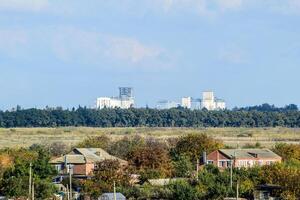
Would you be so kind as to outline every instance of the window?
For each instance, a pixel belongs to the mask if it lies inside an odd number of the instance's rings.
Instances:
[[[227,161],[227,166],[228,168],[231,167],[231,161]]]
[[[207,162],[208,164],[212,164],[215,163],[211,160],[208,160]]]
[[[60,164],[56,165],[55,166],[56,169],[59,173],[62,169],[62,165]]]
[[[226,167],[226,161],[219,161],[219,167]]]

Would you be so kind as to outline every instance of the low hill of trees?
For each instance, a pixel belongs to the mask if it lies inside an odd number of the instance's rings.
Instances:
[[[278,108],[264,104],[260,106],[243,108],[236,108],[232,110],[215,111],[199,110],[192,110],[181,108],[174,108],[166,110],[161,110],[145,108],[117,109],[107,109],[97,110],[84,107],[74,108],[70,110],[61,108],[31,109],[22,109],[19,107],[12,111],[0,111],[0,127],[4,128],[19,127],[49,127],[72,126],[107,127],[139,127],[143,126],[152,127],[274,127],[278,126],[287,127],[300,127],[300,112],[296,105],[292,104],[283,108]]]

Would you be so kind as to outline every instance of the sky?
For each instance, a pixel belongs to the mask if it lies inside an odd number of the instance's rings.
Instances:
[[[82,106],[93,106],[96,98],[100,96],[117,96],[119,86],[130,86],[134,88],[137,107],[155,105],[158,100],[178,100],[185,95],[200,99],[202,91],[213,90],[217,97],[224,99],[229,107],[255,105],[266,103],[282,106],[292,103],[300,105],[299,79],[300,71],[300,0],[84,0],[0,0],[0,110],[8,109],[19,105],[24,108],[53,106],[61,106],[67,108]]]

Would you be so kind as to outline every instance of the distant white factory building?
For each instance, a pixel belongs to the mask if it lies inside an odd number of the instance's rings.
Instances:
[[[192,98],[190,97],[183,97],[181,100],[181,106],[185,108],[191,109],[192,105]]]
[[[207,91],[203,92],[202,96],[201,109],[206,108],[208,110],[222,110],[226,109],[226,104],[224,100],[220,99],[214,97],[214,93],[211,91]]]
[[[97,98],[96,103],[96,107],[97,109],[110,108],[119,108],[126,109],[130,108],[134,106],[134,99],[133,92],[133,88],[129,87],[119,87],[119,96],[117,97],[101,97]]]
[[[182,107],[194,110],[204,109],[204,108],[208,110],[222,110],[226,109],[226,104],[224,100],[214,97],[214,93],[211,91],[206,91],[202,93],[202,99],[195,99],[191,97],[183,97],[181,100],[181,107]]]
[[[194,110],[200,110],[206,108],[204,109],[211,110],[222,110],[226,109],[226,104],[224,100],[219,99],[215,97],[213,92],[211,91],[206,91],[202,93],[202,99],[195,99],[191,97],[185,97],[181,98],[181,103],[180,103],[173,101],[165,100],[157,102],[157,104],[156,108],[159,109],[168,109],[172,108],[181,107]]]
[[[158,109],[166,109],[175,108],[181,106],[180,103],[174,101],[164,100],[160,100],[162,101],[158,101],[156,107]]]

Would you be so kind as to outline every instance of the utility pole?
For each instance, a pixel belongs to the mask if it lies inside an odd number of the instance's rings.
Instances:
[[[230,187],[232,190],[233,184],[233,159],[231,159],[230,170]]]
[[[66,186],[67,200],[70,200],[69,196],[69,192],[68,183]]]
[[[116,196],[116,192],[115,181],[114,181],[113,185],[114,183],[114,200],[117,200]]]
[[[197,157],[196,164],[196,178],[197,182],[199,179],[198,174],[199,176],[199,160]]]
[[[233,166],[235,163],[236,152],[234,150],[234,155],[232,159],[231,158],[230,172],[230,187],[232,190],[233,186]]]
[[[236,200],[240,199],[239,198],[239,184],[237,180],[236,193]]]
[[[32,183],[31,184],[32,180],[32,163],[30,163],[29,170],[29,194],[28,195],[30,200],[31,198],[31,193],[32,187],[31,189]]]
[[[69,181],[70,189],[69,187],[70,195],[70,200],[72,200],[72,178],[71,169],[71,165],[69,165]]]
[[[34,200],[35,196],[34,195],[34,180],[33,178],[32,185],[32,199],[30,200]]]

